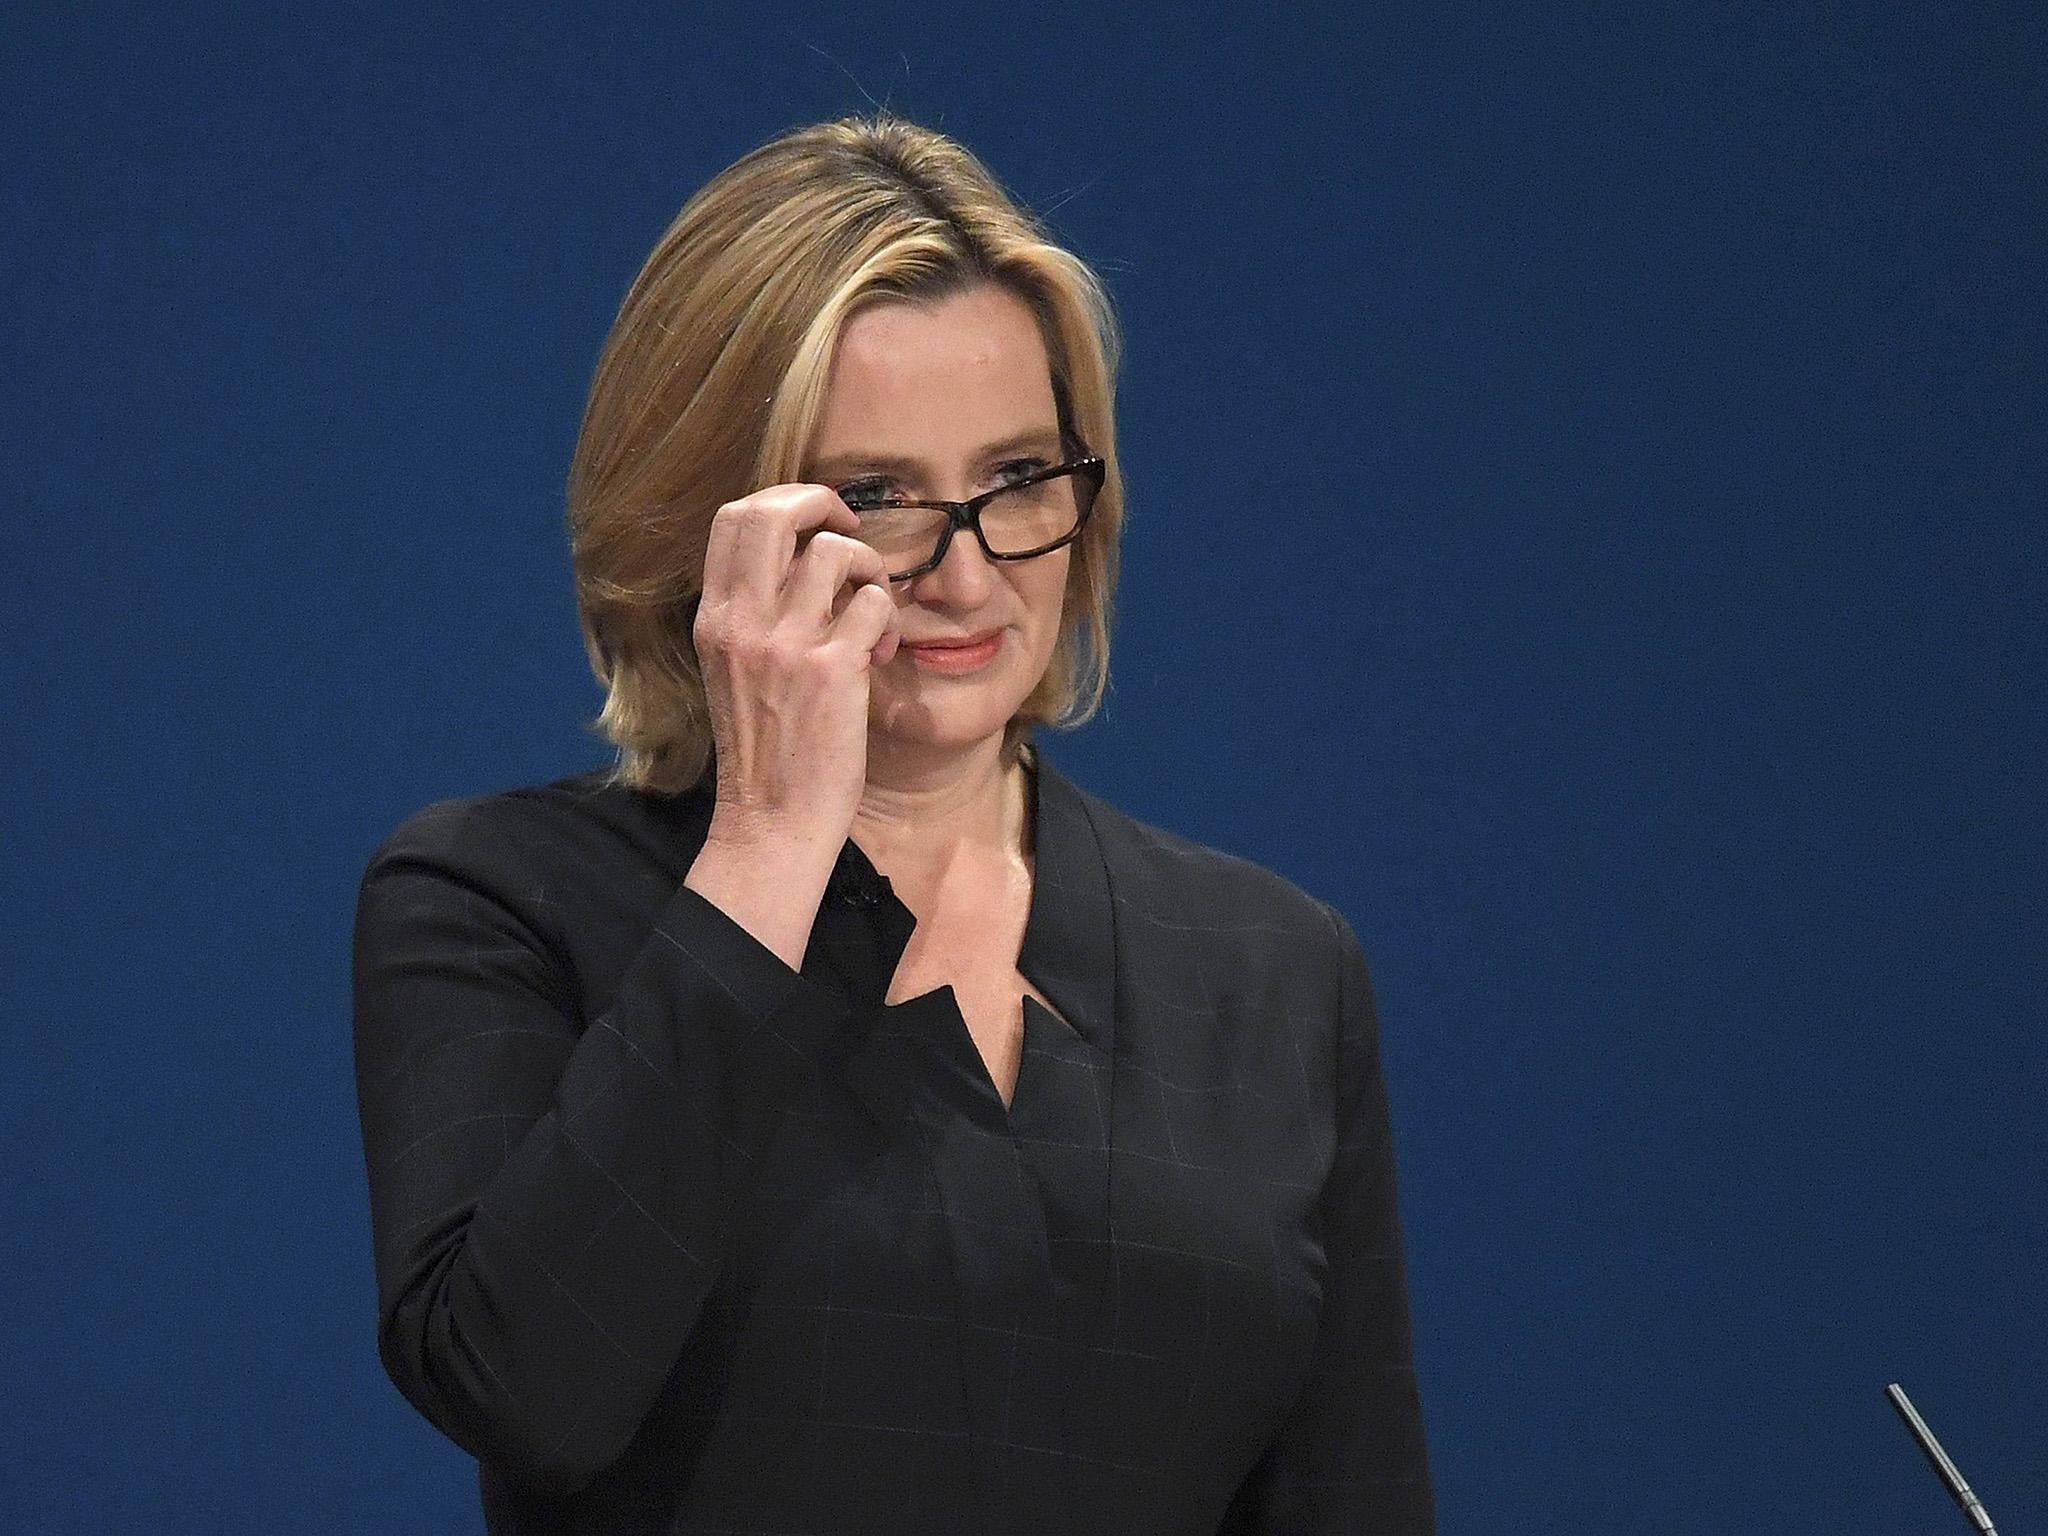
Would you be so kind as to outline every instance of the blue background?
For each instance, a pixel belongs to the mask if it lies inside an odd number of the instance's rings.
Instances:
[[[1880,1396],[1903,1379],[2009,1533],[2048,1530],[2043,684],[2048,27],[2034,6],[1491,6],[1201,16],[1133,9],[499,6],[456,10],[130,7],[17,7],[0,71],[6,685],[8,1018],[0,1508],[10,1529],[476,1532],[473,1473],[380,1376],[349,1038],[346,950],[357,876],[383,832],[427,800],[553,777],[602,762],[569,590],[560,494],[590,367],[624,285],[690,189],[774,131],[883,100],[960,135],[1109,277],[1129,333],[1122,415],[1131,506],[1111,704],[1048,751],[1071,776],[1139,815],[1269,864],[1345,910],[1374,958],[1399,1135],[1420,1368],[1446,1532],[1963,1529]]]

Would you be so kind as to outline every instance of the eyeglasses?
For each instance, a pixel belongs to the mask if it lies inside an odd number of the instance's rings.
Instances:
[[[859,516],[861,526],[856,536],[882,554],[890,567],[889,581],[907,580],[934,569],[943,561],[956,531],[971,528],[987,557],[997,561],[1019,561],[1047,554],[1071,542],[1083,529],[1107,474],[1103,458],[1090,456],[1026,473],[962,502],[905,500],[862,490],[858,481],[839,491],[844,503]]]

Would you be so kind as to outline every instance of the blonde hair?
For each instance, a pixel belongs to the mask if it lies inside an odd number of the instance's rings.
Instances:
[[[946,136],[885,114],[802,127],[753,150],[697,191],[663,235],[629,289],[599,358],[570,473],[568,516],[579,615],[587,653],[608,698],[593,725],[619,749],[613,780],[672,794],[698,782],[711,760],[711,726],[691,630],[711,520],[720,506],[764,486],[797,479],[818,418],[836,343],[850,316],[876,301],[932,301],[985,282],[1003,286],[1032,307],[1045,337],[1061,433],[1106,461],[1108,473],[1070,561],[1061,634],[1045,674],[1011,722],[1004,746],[1014,752],[1037,724],[1070,727],[1092,716],[1107,689],[1110,621],[1123,509],[1112,414],[1119,339],[1106,288],[1084,262],[1054,243],[969,151]]]

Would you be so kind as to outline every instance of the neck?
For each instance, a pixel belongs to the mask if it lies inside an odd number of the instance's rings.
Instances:
[[[894,879],[906,877],[919,882],[936,877],[961,860],[1007,859],[1024,852],[1028,836],[1028,788],[1023,767],[1016,754],[1005,755],[1000,733],[962,752],[948,755],[911,757],[879,750],[871,738],[867,781],[853,821],[852,836],[876,867]]]

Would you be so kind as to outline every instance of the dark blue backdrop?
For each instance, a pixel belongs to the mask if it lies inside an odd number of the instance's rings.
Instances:
[[[884,99],[961,135],[1110,277],[1131,342],[1122,409],[1132,502],[1112,704],[1049,751],[1072,776],[1140,815],[1267,863],[1343,907],[1375,959],[1400,1141],[1421,1369],[1446,1532],[1962,1529],[1880,1398],[1903,1378],[2010,1532],[2048,1530],[2042,664],[2048,28],[2032,6],[1440,7],[1234,19],[1132,9],[615,7],[359,8],[318,19],[260,6],[16,8],[0,63],[6,468],[8,1070],[0,1508],[20,1530],[477,1531],[469,1464],[412,1415],[378,1371],[345,967],[356,876],[377,838],[427,799],[560,775],[601,761],[569,594],[559,494],[594,350],[641,255],[695,184],[775,130]]]

